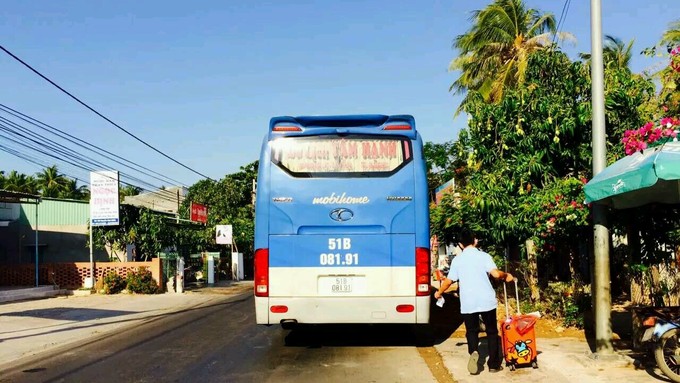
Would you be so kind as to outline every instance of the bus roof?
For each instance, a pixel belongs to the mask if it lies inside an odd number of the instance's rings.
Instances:
[[[324,116],[299,116],[295,117],[287,116],[272,117],[270,121],[269,139],[282,136],[288,136],[318,134],[334,134],[362,133],[400,135],[415,139],[417,135],[414,116],[408,115],[389,115],[369,114],[365,115],[346,115]]]

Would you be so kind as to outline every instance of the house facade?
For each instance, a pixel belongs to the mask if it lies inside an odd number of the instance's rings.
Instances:
[[[37,246],[38,263],[79,262],[90,262],[90,251],[88,245],[89,201],[82,201],[46,198],[41,198],[34,202],[0,202],[0,264],[14,264],[35,263]],[[109,261],[106,251],[94,249],[93,256],[95,261]]]

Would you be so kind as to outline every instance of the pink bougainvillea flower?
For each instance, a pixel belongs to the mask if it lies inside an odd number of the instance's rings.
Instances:
[[[664,117],[659,122],[659,126],[655,126],[654,122],[648,122],[639,128],[634,130],[626,130],[623,135],[622,142],[624,146],[624,150],[627,155],[633,154],[637,151],[641,151],[647,148],[649,144],[653,143],[663,138],[676,137],[677,133],[675,129],[680,127],[680,119],[673,117]]]

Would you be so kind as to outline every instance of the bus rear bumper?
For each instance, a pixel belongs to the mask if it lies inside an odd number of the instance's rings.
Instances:
[[[285,321],[294,321],[301,324],[360,323],[372,323],[429,324],[430,296],[421,297],[306,297],[302,298],[284,297],[255,297],[256,317],[257,324],[279,324]],[[286,306],[286,312],[276,312],[271,311],[276,305],[280,311],[282,306]]]

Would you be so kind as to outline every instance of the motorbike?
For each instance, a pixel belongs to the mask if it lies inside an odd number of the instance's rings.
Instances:
[[[651,344],[657,366],[666,376],[674,382],[680,383],[680,345],[679,341],[680,329],[680,322],[677,318],[673,318],[669,315],[656,311],[653,315],[646,318],[643,322],[644,334],[642,338],[642,343]]]

